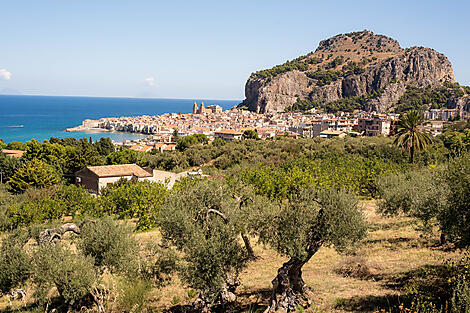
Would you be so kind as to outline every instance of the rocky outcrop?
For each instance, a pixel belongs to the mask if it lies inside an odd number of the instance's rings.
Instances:
[[[280,112],[293,105],[298,99],[326,103],[349,97],[367,96],[367,103],[363,109],[370,111],[384,112],[390,110],[405,92],[407,85],[419,87],[440,87],[446,82],[455,82],[452,66],[446,56],[430,48],[417,47],[402,49],[396,40],[367,31],[338,35],[329,39],[322,41],[316,51],[280,66],[252,74],[245,85],[245,94],[246,98],[240,106],[244,106],[253,111],[262,113],[267,112]],[[321,74],[331,74],[333,78],[323,82],[317,77]]]

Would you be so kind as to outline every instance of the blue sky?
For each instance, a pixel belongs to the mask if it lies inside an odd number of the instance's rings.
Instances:
[[[461,84],[470,85],[470,40],[469,1],[423,1],[419,0],[397,1],[266,1],[262,0],[240,1],[192,1],[96,0],[90,1],[0,0],[0,92],[20,92],[24,94],[144,97],[234,99],[244,99],[244,85],[251,72],[272,66],[315,50],[319,41],[340,33],[368,29],[380,34],[385,34],[399,41],[402,47],[417,46],[431,47],[447,55],[453,65],[456,78]]]

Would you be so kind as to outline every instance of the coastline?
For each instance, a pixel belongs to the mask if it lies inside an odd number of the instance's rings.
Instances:
[[[79,126],[73,127],[65,129],[65,132],[76,132],[80,131],[89,132],[113,132],[113,131],[106,129],[94,127],[85,127],[81,125]]]

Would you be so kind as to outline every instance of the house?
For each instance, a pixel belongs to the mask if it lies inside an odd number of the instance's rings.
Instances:
[[[148,168],[142,168],[135,164],[124,164],[120,165],[90,166],[75,173],[76,181],[77,186],[83,186],[95,194],[99,194],[101,189],[111,184],[116,182],[122,178],[129,179],[135,178],[139,181],[143,181],[145,180],[153,182],[157,182],[166,184],[168,188],[172,187],[176,181],[183,177],[187,177],[187,172],[177,173],[155,170]]]
[[[325,130],[321,132],[320,133],[320,138],[332,138],[336,137],[341,138],[345,137],[346,135],[343,131],[339,130]]]
[[[242,136],[242,133],[234,130],[223,130],[219,131],[216,131],[215,134],[215,139],[222,139],[226,141],[240,140]]]
[[[25,151],[19,150],[14,150],[2,149],[1,151],[7,156],[9,157],[20,158],[22,157]]]

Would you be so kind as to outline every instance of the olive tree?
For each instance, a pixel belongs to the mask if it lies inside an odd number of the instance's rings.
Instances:
[[[217,303],[223,304],[234,300],[235,296],[234,291],[238,283],[238,274],[247,261],[246,251],[240,240],[240,231],[237,226],[235,215],[239,212],[239,202],[231,196],[229,188],[223,182],[217,181],[203,180],[185,184],[184,188],[180,188],[171,195],[158,217],[158,223],[164,239],[174,245],[183,255],[183,263],[180,270],[183,281],[192,288],[200,291],[200,295],[194,304],[195,309],[206,312]]]
[[[444,177],[447,189],[447,205],[439,217],[441,226],[448,236],[450,240],[461,246],[470,247],[470,161],[470,154],[467,154],[450,162],[446,169]]]
[[[29,278],[31,271],[31,261],[29,256],[23,248],[23,242],[12,235],[9,235],[4,238],[0,247],[0,292],[5,293],[11,291],[12,289],[20,287]]]
[[[295,311],[298,306],[306,307],[308,289],[302,277],[302,268],[315,254],[323,246],[333,245],[337,251],[345,251],[354,247],[352,246],[366,235],[366,225],[356,199],[354,195],[335,190],[302,189],[291,197],[287,203],[282,203],[276,207],[271,207],[264,212],[264,216],[259,219],[258,230],[260,241],[270,246],[279,253],[289,258],[278,270],[278,274],[272,282],[273,286],[271,300],[266,312],[272,312],[279,309],[287,311]]]
[[[414,170],[406,173],[401,173],[383,177],[378,180],[378,193],[380,197],[378,209],[379,213],[386,215],[395,215],[401,213],[414,217],[422,222],[422,229],[429,231],[433,223],[435,223],[448,206],[448,197],[449,189],[444,177],[444,173],[443,169],[425,169]]]

